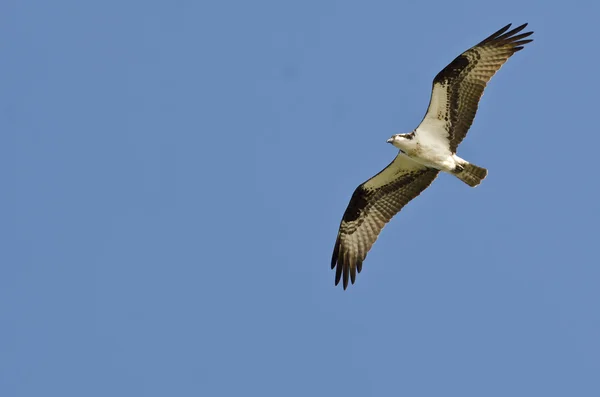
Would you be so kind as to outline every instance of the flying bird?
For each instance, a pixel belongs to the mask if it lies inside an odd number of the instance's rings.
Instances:
[[[441,171],[454,175],[471,187],[478,186],[487,175],[487,169],[472,164],[456,155],[457,147],[465,137],[474,119],[480,99],[487,84],[492,77],[511,56],[532,40],[526,38],[534,32],[519,33],[528,25],[524,24],[509,31],[511,23],[460,55],[434,77],[430,101],[425,117],[413,132],[394,135],[386,141],[399,149],[398,155],[386,168],[356,188],[341,221],[332,257],[331,267],[336,269],[335,286],[343,279],[343,289],[347,288],[349,279],[354,284],[357,272],[361,272],[363,262],[382,229],[402,208],[430,185]]]

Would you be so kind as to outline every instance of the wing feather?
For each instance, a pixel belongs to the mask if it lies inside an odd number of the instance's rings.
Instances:
[[[529,39],[523,40],[534,32],[519,33],[528,25],[524,24],[509,31],[511,23],[504,27],[457,57],[434,78],[431,99],[427,112],[417,131],[418,134],[429,134],[434,135],[442,133],[448,141],[451,152],[455,153],[458,146],[466,135],[473,121],[478,108],[479,101],[487,84],[493,76],[514,53],[522,49],[524,45],[534,40]]]
[[[394,161],[378,174],[356,188],[342,219],[333,252],[331,265],[332,269],[336,267],[335,286],[342,280],[344,289],[348,287],[348,281],[354,284],[357,272],[361,272],[363,262],[384,226],[410,201],[417,196],[434,181],[439,171],[419,164],[402,154],[398,154]]]

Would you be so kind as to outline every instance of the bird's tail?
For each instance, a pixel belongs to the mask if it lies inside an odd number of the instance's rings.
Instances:
[[[486,177],[488,172],[487,169],[466,162],[466,164],[461,164],[458,168],[455,174],[458,178],[467,184],[472,187],[478,186],[481,182]]]

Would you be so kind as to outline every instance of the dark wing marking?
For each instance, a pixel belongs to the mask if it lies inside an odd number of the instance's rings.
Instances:
[[[477,110],[479,101],[488,82],[507,60],[516,52],[522,49],[524,45],[532,41],[531,39],[523,40],[534,32],[519,33],[528,25],[524,24],[508,32],[511,23],[457,57],[435,77],[429,107],[419,129],[419,134],[444,134],[444,138],[448,139],[451,152],[455,153],[458,145],[463,140],[471,126]]]
[[[336,267],[335,286],[343,276],[343,289],[348,287],[348,278],[354,285],[357,269],[359,274],[368,252],[386,223],[410,201],[417,196],[434,181],[439,171],[419,164],[402,154],[398,154],[394,161],[378,174],[359,186],[354,192],[342,219],[335,245],[331,263],[332,269]]]

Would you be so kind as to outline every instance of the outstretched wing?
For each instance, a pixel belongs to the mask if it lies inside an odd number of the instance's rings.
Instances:
[[[399,153],[392,163],[374,177],[357,187],[343,216],[336,241],[332,258],[332,269],[336,267],[335,286],[343,276],[343,288],[347,288],[349,278],[354,284],[357,270],[360,274],[363,261],[385,224],[409,202],[427,188],[438,175],[439,171],[422,165]]]
[[[487,84],[492,77],[509,58],[516,52],[523,49],[523,45],[534,40],[524,39],[534,32],[519,33],[528,25],[524,24],[508,32],[511,23],[457,57],[435,77],[429,106],[426,114],[417,131],[418,134],[433,134],[438,139],[443,138],[448,141],[451,152],[455,153],[458,145],[465,137],[474,119],[480,99]]]

